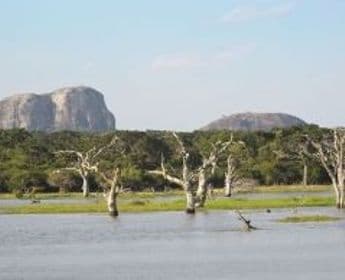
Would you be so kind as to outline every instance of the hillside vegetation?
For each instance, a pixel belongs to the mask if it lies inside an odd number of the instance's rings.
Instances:
[[[0,130],[0,192],[12,192],[30,187],[34,187],[44,191],[55,191],[59,190],[72,191],[80,191],[81,180],[79,175],[70,171],[60,172],[55,171],[70,165],[70,159],[57,156],[54,152],[61,150],[71,149],[84,152],[95,146],[104,145],[109,142],[114,134],[92,134],[72,132],[61,132],[49,134],[37,132],[30,132],[20,129]],[[236,156],[241,177],[264,185],[297,184],[302,181],[303,173],[303,164],[297,156],[281,156],[294,153],[293,148],[297,146],[304,134],[309,134],[318,137],[327,131],[316,126],[305,126],[286,129],[276,129],[270,132],[234,132],[234,138],[243,141],[246,146],[245,152],[240,150]],[[167,166],[176,173],[180,172],[180,159],[176,152],[176,144],[168,132],[160,131],[149,131],[145,132],[131,131],[117,131],[116,134],[126,146],[125,156],[120,158],[111,149],[105,152],[100,161],[100,166],[110,168],[115,165],[121,166],[124,185],[134,191],[138,191],[150,188],[162,191],[167,184],[162,178],[148,175],[146,171],[160,168],[161,155],[164,154]],[[203,154],[209,150],[211,145],[219,140],[227,141],[231,136],[231,131],[221,131],[213,132],[198,131],[191,133],[179,133],[191,154],[190,159],[191,166],[199,166]],[[311,157],[308,161],[308,180],[310,184],[320,184],[329,183],[327,176],[318,162]],[[226,155],[220,159],[215,175],[212,179],[217,187],[222,187],[224,183],[224,171],[226,167]],[[90,174],[91,191],[97,191],[100,180],[95,175]]]

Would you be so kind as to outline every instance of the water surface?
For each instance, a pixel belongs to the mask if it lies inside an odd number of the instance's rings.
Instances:
[[[292,214],[290,210],[275,210],[270,214],[263,212],[245,212],[246,216],[252,219],[254,225],[262,229],[249,233],[239,231],[241,225],[235,214],[230,211],[216,211],[189,216],[181,212],[165,213],[123,214],[116,220],[104,215],[0,215],[0,279],[117,279],[199,279],[304,279],[342,279],[344,269],[345,231],[345,221],[317,224],[313,223],[303,224],[278,224],[275,220]],[[322,214],[345,217],[345,213],[332,208],[310,208],[299,210],[300,214]]]

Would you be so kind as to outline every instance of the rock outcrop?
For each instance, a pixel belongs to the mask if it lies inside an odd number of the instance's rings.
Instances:
[[[306,125],[306,122],[294,116],[288,114],[278,113],[241,113],[239,114],[235,114],[228,116],[226,116],[211,123],[200,129],[203,130],[223,130],[246,131],[269,131],[275,128],[286,128],[294,126],[301,126]]]
[[[53,92],[41,95],[29,93],[12,96],[0,101],[0,128],[4,129],[19,128],[24,128],[30,131],[39,131],[52,132],[66,130],[74,131],[97,132],[103,132],[115,130],[115,119],[113,115],[107,108],[102,94],[94,89],[87,87],[70,87],[57,90]]]

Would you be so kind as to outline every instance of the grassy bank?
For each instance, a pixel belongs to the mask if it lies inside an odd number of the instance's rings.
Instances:
[[[296,223],[315,222],[327,222],[340,220],[342,218],[337,217],[333,217],[321,215],[310,215],[306,216],[292,216],[277,220],[279,221],[277,222],[286,223]]]
[[[121,194],[121,198],[126,199],[132,199],[139,198],[137,199],[145,198],[150,199],[162,197],[177,196],[183,196],[185,192],[177,190],[178,191],[160,192],[130,192]],[[34,196],[35,199],[43,200],[58,199],[86,199],[82,195],[82,193],[74,192],[64,193],[60,193],[36,193]],[[0,193],[0,200],[13,199],[17,199],[14,193]],[[102,198],[104,194],[100,193],[90,193],[89,199]],[[26,195],[21,199],[31,199]]]
[[[308,198],[300,199],[292,198],[259,200],[239,199],[225,199],[225,198],[213,200],[208,202],[205,208],[207,210],[222,210],[245,209],[256,209],[279,208],[313,207],[334,206],[334,199],[325,197],[310,197]],[[0,213],[11,214],[43,214],[48,213],[52,214],[65,213],[103,213],[107,212],[105,203],[102,199],[98,201],[90,201],[90,203],[64,204],[32,204],[16,206],[0,206]],[[127,201],[125,199],[121,199],[119,203],[119,212],[131,212],[135,213],[140,212],[173,211],[183,211],[185,207],[185,201],[181,199],[170,201],[151,201],[148,199],[142,199]],[[205,211],[201,209],[198,211]]]
[[[286,193],[297,192],[312,193],[323,192],[332,190],[330,186],[324,185],[312,185],[308,186],[298,185],[275,185],[273,186],[266,186],[244,187],[234,189],[234,193]],[[162,197],[177,196],[184,196],[183,191],[177,190],[166,192],[131,192],[122,194],[121,197],[125,199],[145,198],[150,199]],[[52,199],[84,199],[81,193],[72,192],[70,193],[35,193],[35,199],[47,200]],[[12,193],[0,193],[0,199],[16,199],[15,195]],[[91,199],[99,197],[103,197],[101,193],[91,193],[90,196]],[[223,195],[223,189],[215,189],[215,194],[221,196]]]
[[[303,192],[307,193],[322,192],[330,191],[333,189],[328,185],[310,185],[306,186],[300,185],[274,185],[272,186],[264,186],[244,187],[242,188],[237,190],[238,193],[277,193],[282,192],[286,193],[293,192]]]

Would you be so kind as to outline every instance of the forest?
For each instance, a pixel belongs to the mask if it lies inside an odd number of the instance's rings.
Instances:
[[[96,163],[105,171],[112,170],[116,167],[121,168],[121,181],[124,187],[133,191],[151,190],[156,191],[164,191],[167,187],[175,188],[177,184],[170,183],[161,176],[154,176],[147,171],[159,169],[164,155],[165,164],[172,174],[178,174],[181,170],[181,158],[177,152],[178,144],[169,131],[118,131],[106,134],[93,134],[73,132],[60,132],[48,134],[39,132],[30,132],[20,129],[0,130],[0,192],[24,192],[29,189],[36,188],[44,192],[66,191],[80,191],[83,181],[80,175],[74,167],[78,160],[73,153],[62,154],[57,151],[77,151],[83,153],[108,145],[115,134],[121,144],[103,151]],[[215,169],[210,178],[215,188],[223,188],[230,153],[232,157],[232,164],[236,173],[236,184],[280,185],[295,184],[330,184],[330,179],[320,161],[305,150],[310,148],[304,145],[306,135],[319,139],[331,131],[314,125],[301,127],[295,127],[287,129],[276,129],[270,132],[197,131],[189,133],[178,133],[179,137],[184,144],[189,153],[189,164],[192,169],[197,169],[202,163],[203,158],[210,152],[216,143],[225,143],[230,140],[243,145],[232,145],[220,155]],[[95,172],[88,172],[86,176],[91,191],[101,191],[102,179]]]

